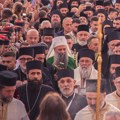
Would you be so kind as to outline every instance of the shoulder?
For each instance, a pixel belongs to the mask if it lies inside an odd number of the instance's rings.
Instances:
[[[88,120],[89,117],[89,120],[92,120],[90,119],[91,113],[87,105],[86,107],[85,107],[76,114],[75,119],[76,120]]]

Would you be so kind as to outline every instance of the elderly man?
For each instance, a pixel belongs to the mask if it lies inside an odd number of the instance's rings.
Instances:
[[[42,63],[39,61],[33,60],[35,61],[31,61],[26,64],[27,70],[27,77],[28,83],[22,86],[17,89],[16,93],[19,98],[25,105],[26,111],[27,111],[30,118],[30,120],[36,120],[37,115],[38,117],[39,111],[39,106],[41,102],[41,101],[46,94],[51,91],[52,91],[54,90],[50,87],[46,85],[42,84],[43,83],[42,68]]]
[[[39,41],[39,32],[35,29],[30,29],[27,33],[26,37],[26,41],[29,45],[33,45],[38,43]]]
[[[75,120],[96,120],[96,104],[97,100],[96,102],[97,96],[97,79],[88,79],[86,82],[86,96],[88,104],[88,106],[87,106],[78,112],[75,117]],[[104,114],[109,111],[111,110],[118,111],[120,110],[110,104],[106,103],[105,100],[106,93],[105,90],[105,81],[101,80],[102,84],[101,82],[100,94],[101,92],[100,97],[100,112],[99,110],[100,116],[100,120],[103,120]]]
[[[15,71],[18,75],[18,80],[21,81],[27,80],[26,73],[26,64],[28,61],[32,61],[34,58],[34,49],[31,47],[22,47],[24,48],[20,48],[19,51],[19,57],[18,62],[19,60],[19,65],[20,65]]]
[[[77,112],[83,108],[87,105],[87,101],[86,101],[85,97],[81,96],[83,95],[77,95],[79,94],[75,93],[75,88],[74,90],[75,84],[74,75],[74,71],[69,69],[66,69],[62,70],[58,70],[56,74],[59,88],[61,93],[61,95],[64,101],[66,102],[67,106],[67,111],[69,112],[72,119],[73,120],[74,120],[74,118]]]
[[[78,42],[77,40],[78,43],[74,44],[72,49],[74,52],[74,48],[78,53],[79,50],[83,48],[87,48],[87,41],[90,35],[89,30],[89,26],[87,25],[79,25],[78,27],[77,38]]]
[[[0,72],[0,120],[29,120],[28,116],[25,109],[24,105],[21,101],[16,99],[12,96],[14,96],[14,94],[16,87],[17,74],[14,73],[10,71],[4,71]]]
[[[75,76],[76,84],[78,88],[77,91],[81,93],[82,92],[86,92],[81,90],[85,90],[86,86],[85,87],[86,83],[86,79],[97,79],[97,77],[98,73],[96,69],[94,68],[93,63],[95,59],[95,54],[92,50],[86,49],[81,49],[78,54],[78,57],[79,67],[77,67],[74,71]]]
[[[118,108],[119,110],[120,108],[120,67],[118,67],[115,69],[116,73],[116,77],[114,81],[113,81],[116,88],[116,90],[115,91],[111,93],[106,96],[106,101],[111,104]]]
[[[50,48],[46,57],[48,63],[52,64],[55,68],[60,69],[68,68],[73,69],[75,68],[75,63],[73,58],[72,57],[71,52],[67,44],[67,42],[64,36],[58,36],[60,37],[56,37],[52,40],[52,44]]]

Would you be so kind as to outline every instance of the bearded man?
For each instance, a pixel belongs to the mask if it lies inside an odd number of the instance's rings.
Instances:
[[[74,70],[75,78],[74,78],[76,81],[77,91],[78,93],[82,93],[84,94],[86,86],[85,87],[86,81],[86,79],[97,79],[97,75],[98,73],[96,69],[94,68],[93,64],[95,60],[95,53],[93,51],[86,48],[85,49],[81,49],[78,54],[78,57],[79,67],[78,67]]]
[[[26,111],[27,111],[30,118],[30,120],[36,120],[37,115],[38,117],[39,111],[39,106],[41,102],[41,101],[46,94],[51,91],[52,91],[54,90],[50,87],[46,85],[42,84],[43,83],[42,74],[42,63],[39,61],[33,60],[35,61],[31,61],[26,63],[28,83],[22,86],[17,89],[16,93],[19,98],[25,105]]]
[[[58,36],[60,37],[56,37],[52,40],[52,44],[50,48],[46,57],[48,63],[53,65],[55,68],[60,69],[66,69],[64,68],[74,69],[75,67],[75,63],[73,58],[72,57],[71,51],[70,50],[67,44],[66,38],[63,36]]]

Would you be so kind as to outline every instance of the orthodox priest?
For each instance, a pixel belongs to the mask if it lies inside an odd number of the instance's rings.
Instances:
[[[42,78],[42,63],[39,61],[34,60],[34,61],[27,62],[26,66],[27,70],[27,73],[28,83],[22,86],[17,89],[16,93],[19,98],[25,105],[26,110],[30,118],[30,120],[36,120],[37,115],[38,117],[39,111],[39,106],[41,102],[41,101],[46,94],[51,91],[52,91],[54,90],[50,87],[41,83],[43,82]]]

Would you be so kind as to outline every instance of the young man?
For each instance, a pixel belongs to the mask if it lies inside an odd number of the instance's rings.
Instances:
[[[52,91],[54,90],[50,87],[46,85],[42,84],[43,83],[42,68],[42,63],[39,61],[33,60],[35,61],[31,61],[26,64],[27,70],[27,77],[28,83],[22,86],[17,89],[16,93],[19,98],[25,105],[26,110],[30,118],[30,120],[36,120],[37,115],[38,117],[39,111],[39,106],[41,102],[41,101],[46,94],[51,91]]]

